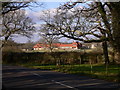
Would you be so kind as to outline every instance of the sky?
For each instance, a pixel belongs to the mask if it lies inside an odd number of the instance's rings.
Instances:
[[[38,2],[44,4],[40,7],[36,7],[38,8],[34,7],[33,6],[32,10],[28,8],[24,9],[26,10],[26,15],[30,17],[31,19],[32,17],[33,22],[37,23],[34,25],[38,28],[41,23],[42,23],[39,19],[39,18],[42,13],[42,11],[47,10],[53,10],[58,7],[62,4],[62,5],[68,0],[56,0],[58,1],[53,0],[49,0],[49,3],[48,0],[44,0],[43,2]],[[13,38],[14,41],[20,43],[25,43],[29,41],[29,40],[33,42],[37,42],[40,38],[40,35],[38,33],[34,33],[34,34],[31,38],[31,39],[24,37],[25,36],[20,36]],[[70,39],[63,38],[59,41],[64,42],[71,42],[74,40]],[[55,2],[50,2],[50,1],[54,1]],[[59,1],[61,2],[58,2]]]
[[[37,23],[34,25],[37,27],[40,27],[38,26],[42,23],[41,22],[39,19],[40,15],[41,15],[42,11],[46,10],[50,10],[48,9],[52,10],[60,6],[60,4],[64,4],[66,2],[53,2],[43,1],[45,2],[41,2],[44,4],[40,7],[36,7],[38,8],[34,7],[32,9],[26,8],[25,11],[26,9],[26,13],[31,19],[32,17],[33,22]],[[40,39],[40,35],[38,33],[34,33],[32,37],[30,38],[25,37],[20,35],[16,37],[13,37],[13,40],[16,42],[21,43],[25,43],[29,41],[29,40],[35,42],[36,42]],[[63,38],[59,41],[69,41],[67,40],[69,39]],[[72,41],[72,40],[68,40],[70,41]],[[41,3],[40,1],[39,3]]]

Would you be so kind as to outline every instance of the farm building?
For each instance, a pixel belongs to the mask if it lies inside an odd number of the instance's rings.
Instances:
[[[50,44],[52,45],[40,43],[33,46],[33,50],[41,50],[46,49],[50,47],[54,47],[54,49],[80,49],[82,46],[82,44],[78,42],[75,42],[66,44],[62,43],[56,43]]]

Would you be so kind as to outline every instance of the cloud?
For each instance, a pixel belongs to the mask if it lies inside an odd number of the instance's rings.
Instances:
[[[35,27],[40,27],[42,25],[40,24],[34,24]]]
[[[36,14],[39,12],[35,12],[30,10],[26,10],[26,16],[30,17],[34,22],[38,21],[38,17],[36,17]]]
[[[42,10],[37,12],[33,12],[32,14],[34,17],[38,17],[38,18],[48,13],[52,14],[56,13],[56,8],[52,8],[54,9]]]
[[[37,24],[33,25],[38,28],[41,26],[39,25],[45,23],[41,20],[40,19],[40,18],[44,18],[45,20],[50,14],[51,17],[55,15],[57,12],[57,8],[50,8],[52,9],[43,10],[35,11],[29,10],[25,10],[26,15],[30,17],[33,21],[34,22]],[[71,9],[71,11],[75,11],[77,9],[82,9],[83,7],[84,6],[79,6],[81,5],[77,6]],[[69,13],[70,13],[70,12],[69,11]]]
[[[49,15],[48,13],[50,13],[51,16],[55,15],[56,12],[56,8],[48,9],[48,10],[41,10],[36,12],[37,11],[25,10],[25,14],[26,14],[26,16],[30,17],[33,20],[33,22],[37,23],[37,24],[35,25],[37,27],[39,26],[39,24],[42,24],[44,22],[40,20],[40,18],[46,18]],[[38,24],[38,23],[40,23]]]

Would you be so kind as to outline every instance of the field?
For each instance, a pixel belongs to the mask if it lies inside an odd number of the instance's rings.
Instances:
[[[120,82],[120,65],[108,65],[108,66],[101,64],[96,64],[92,65],[92,66],[88,64],[78,65],[62,65],[58,66],[54,65],[36,65],[32,64],[34,65],[22,65],[24,66],[31,67],[29,68],[42,69],[47,69],[61,72],[66,73],[81,75],[86,75],[94,78],[103,79],[110,81],[116,82]]]

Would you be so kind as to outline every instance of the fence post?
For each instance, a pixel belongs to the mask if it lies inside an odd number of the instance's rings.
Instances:
[[[106,76],[108,76],[108,63],[105,64],[106,72]]]
[[[92,60],[90,58],[90,63],[91,73],[93,73],[93,69],[92,71],[93,67],[92,64]]]

